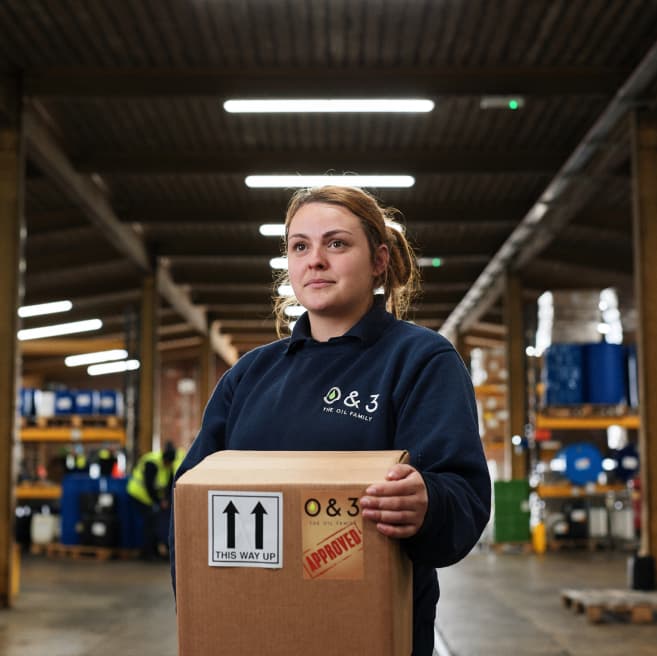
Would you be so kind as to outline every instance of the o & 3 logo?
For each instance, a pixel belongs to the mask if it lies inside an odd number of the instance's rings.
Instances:
[[[331,405],[342,399],[342,390],[336,386],[332,386],[322,399],[326,404]],[[359,409],[362,400],[359,397],[359,393],[356,389],[349,392],[343,402],[346,407]],[[363,408],[370,414],[375,413],[379,406],[378,399],[381,394],[371,394],[367,403]]]

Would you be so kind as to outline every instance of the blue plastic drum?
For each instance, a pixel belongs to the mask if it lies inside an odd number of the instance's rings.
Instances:
[[[602,471],[602,456],[599,450],[595,445],[587,443],[576,443],[568,446],[562,449],[556,454],[556,458],[565,462],[564,473],[567,479],[575,485],[585,485],[589,483],[596,483],[599,475]]]
[[[629,481],[639,473],[639,454],[636,447],[632,444],[628,444],[627,446],[615,452],[614,457],[616,464],[615,474],[620,479],[625,482]]]
[[[605,404],[614,405],[626,402],[627,398],[626,381],[626,361],[624,347],[619,344],[610,344],[605,342],[586,344],[585,359],[587,402],[594,404]]]

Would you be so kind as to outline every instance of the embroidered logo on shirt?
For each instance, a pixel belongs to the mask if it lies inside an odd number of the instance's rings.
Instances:
[[[353,390],[347,393],[346,397],[342,400],[343,394],[341,388],[334,386],[324,395],[323,400],[327,405],[323,407],[323,412],[347,416],[368,422],[372,421],[372,415],[379,409],[379,403],[378,401],[380,394],[372,394],[368,395],[367,401],[364,406],[364,410],[367,414],[359,412],[362,401],[359,390]],[[341,404],[337,406],[332,405],[341,400]]]
[[[336,387],[332,387],[328,392],[323,398],[324,402],[330,405],[334,403],[339,400],[340,400],[341,396],[341,392],[340,388]]]

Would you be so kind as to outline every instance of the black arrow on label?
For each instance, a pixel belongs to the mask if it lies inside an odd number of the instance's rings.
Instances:
[[[255,549],[263,549],[263,538],[264,514],[267,514],[267,512],[260,502],[258,502],[251,513],[256,515],[255,545]]]
[[[227,514],[227,543],[226,547],[229,549],[235,549],[235,515],[239,513],[237,509],[231,500],[224,510],[223,513]]]

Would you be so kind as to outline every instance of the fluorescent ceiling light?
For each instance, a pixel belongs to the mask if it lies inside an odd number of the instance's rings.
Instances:
[[[140,362],[134,358],[130,360],[125,360],[117,362],[108,362],[100,364],[96,364],[90,365],[87,369],[87,373],[92,376],[114,373],[118,373],[138,369],[140,366]]]
[[[82,332],[97,330],[102,327],[102,322],[99,318],[81,321],[59,324],[37,328],[19,330],[17,336],[20,341],[57,336]]]
[[[405,226],[393,220],[388,220],[385,221],[385,222],[387,226],[403,234],[405,233]]]
[[[368,98],[370,99],[272,99],[228,100],[224,102],[223,107],[229,113],[370,113],[424,113],[432,111],[435,105],[432,100],[416,98],[400,99]]]
[[[260,234],[264,236],[270,236],[281,237],[285,236],[285,224],[281,223],[279,224],[264,224],[259,227]],[[401,233],[405,233],[405,226],[393,220],[386,220],[385,222],[387,226]]]
[[[407,188],[414,186],[415,180],[411,175],[312,175],[282,174],[280,175],[250,175],[245,178],[245,184],[251,188],[290,188],[313,187],[328,185],[352,187]]]
[[[294,293],[292,286],[287,284],[283,284],[278,287],[277,290],[278,295],[284,297],[291,297],[295,294]]]
[[[18,307],[18,316],[22,318],[43,315],[68,311],[72,309],[72,302],[69,300],[62,300],[64,301],[59,301],[33,305]]]
[[[515,111],[524,107],[525,103],[524,97],[520,96],[501,96],[496,95],[494,96],[485,96],[480,99],[480,108],[485,110],[488,109],[507,109]]]
[[[281,223],[275,224],[264,224],[260,225],[259,230],[260,234],[264,236],[268,236],[281,237],[285,235],[285,224]]]
[[[292,306],[288,306],[285,310],[285,315],[289,317],[298,317],[302,315],[307,310],[303,306],[297,305]]]
[[[438,257],[419,257],[417,260],[418,266],[423,267],[430,267],[437,268],[442,266],[443,262],[442,258]]]
[[[92,364],[103,362],[126,359],[128,356],[128,352],[123,349],[113,349],[109,350],[68,356],[65,359],[65,365],[69,367]]]
[[[275,257],[270,260],[270,268],[278,270],[288,270],[288,262],[286,257]]]

